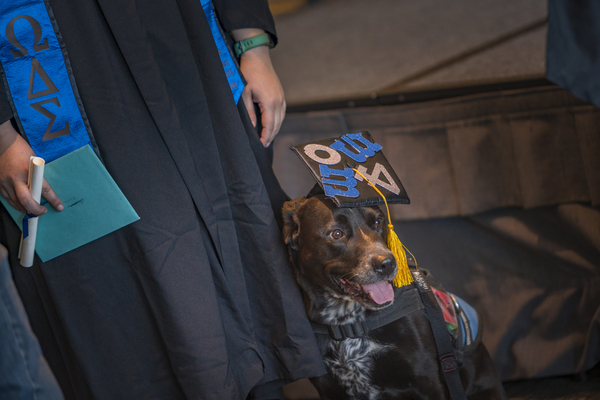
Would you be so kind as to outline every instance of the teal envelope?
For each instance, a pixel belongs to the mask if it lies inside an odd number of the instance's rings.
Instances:
[[[46,205],[48,212],[39,218],[36,246],[36,252],[42,261],[47,261],[90,242],[140,219],[137,214],[93,151],[89,146],[85,146],[45,165],[44,177],[63,202],[65,209],[61,212],[55,211],[50,204]],[[13,219],[21,229],[24,215],[12,207],[4,197],[0,195],[0,199]]]

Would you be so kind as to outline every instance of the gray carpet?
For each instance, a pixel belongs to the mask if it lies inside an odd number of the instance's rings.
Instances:
[[[600,367],[597,366],[586,374],[576,376],[536,379],[505,383],[505,388],[511,400],[593,400],[600,399]]]
[[[600,399],[600,366],[598,366],[587,373],[577,376],[556,377],[552,378],[536,379],[505,383],[505,389],[511,400],[595,400]],[[319,399],[318,394],[308,380],[301,380],[285,387],[284,392],[286,396],[286,400],[314,400]]]
[[[378,0],[374,1],[354,0],[322,0],[293,13],[276,16],[279,44],[272,52],[272,59],[284,87],[288,103],[292,105],[347,97],[362,96],[381,92],[473,83],[543,76],[545,72],[546,2],[526,0],[457,0],[450,2],[439,0]]]

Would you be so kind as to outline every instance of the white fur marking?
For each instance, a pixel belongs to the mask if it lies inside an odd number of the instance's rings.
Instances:
[[[328,347],[328,352],[324,359],[327,369],[338,381],[344,388],[347,394],[352,398],[365,398],[371,400],[377,400],[382,389],[371,382],[371,371],[373,367],[375,358],[381,354],[389,350],[394,346],[383,345],[367,337],[363,338],[347,339],[340,341],[331,341]]]

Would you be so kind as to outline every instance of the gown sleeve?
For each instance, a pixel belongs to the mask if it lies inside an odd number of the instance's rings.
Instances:
[[[7,95],[5,89],[5,84],[0,79],[0,124],[4,123],[13,117],[13,115]]]
[[[250,28],[257,28],[265,30],[271,37],[274,43],[277,43],[275,24],[269,8],[267,0],[214,0],[213,3],[222,25],[225,31],[230,32],[235,29]]]
[[[600,47],[600,26],[597,21],[600,16],[600,2],[593,0],[567,1],[562,0],[551,0],[548,4],[547,68],[547,79],[561,86],[581,99],[600,107],[600,76],[598,72],[600,68],[600,59],[597,52]]]

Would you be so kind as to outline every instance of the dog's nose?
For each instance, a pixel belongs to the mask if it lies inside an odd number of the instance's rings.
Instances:
[[[389,274],[393,271],[396,266],[396,262],[393,255],[380,255],[372,258],[372,263],[373,267],[376,272],[384,275]]]

